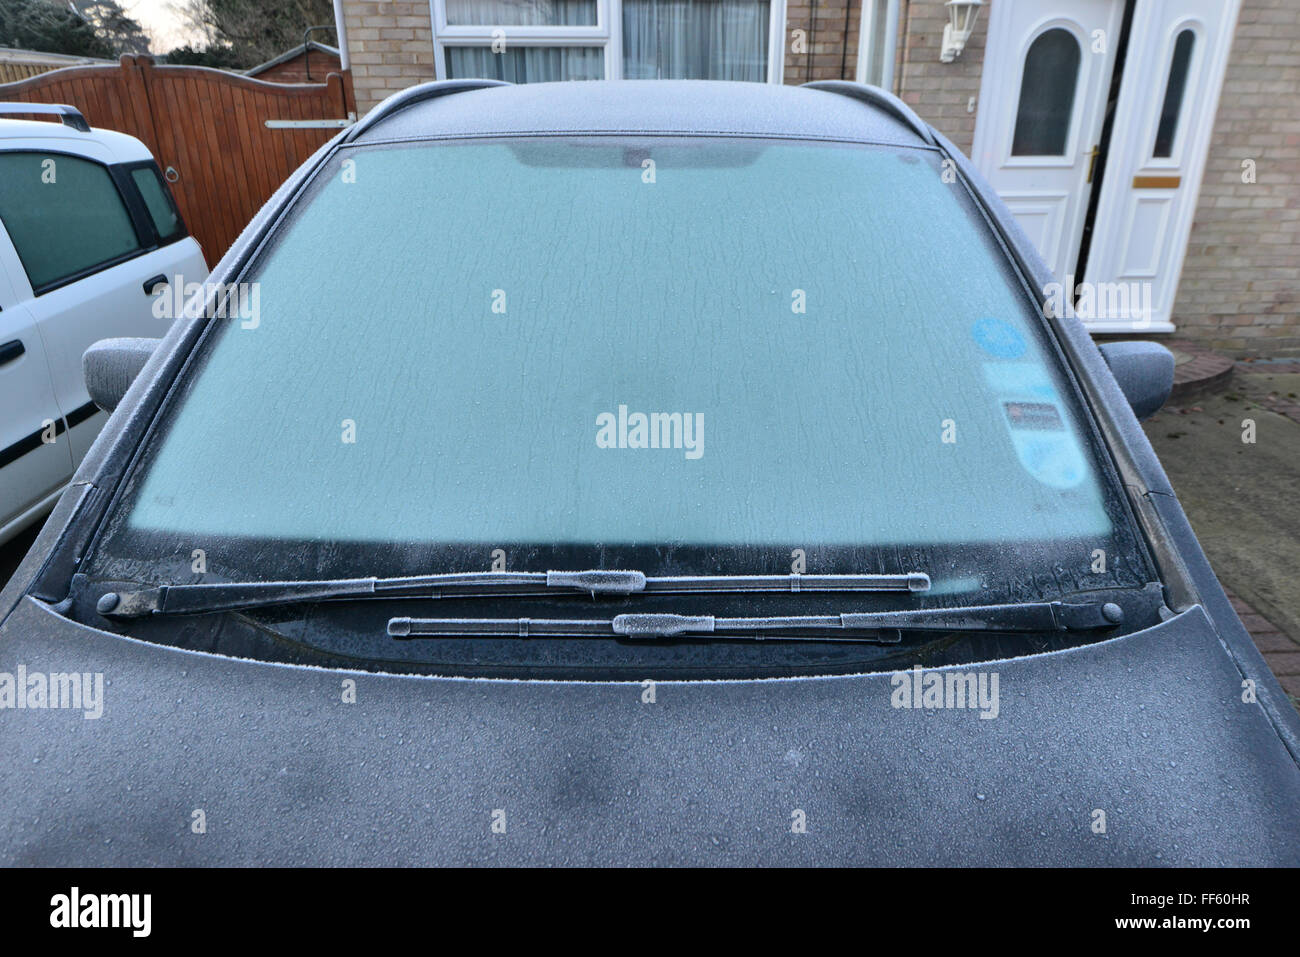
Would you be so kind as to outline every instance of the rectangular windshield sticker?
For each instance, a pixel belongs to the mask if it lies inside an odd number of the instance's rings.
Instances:
[[[1026,472],[1043,484],[1060,489],[1074,488],[1087,476],[1087,462],[1077,438],[1067,426],[1058,395],[1046,369],[1039,364],[1027,362],[984,363],[985,377],[1003,411],[1017,458]]]
[[[1065,426],[1057,406],[1048,403],[1004,402],[1004,409],[1012,428],[1026,428],[1030,429],[1063,431]]]

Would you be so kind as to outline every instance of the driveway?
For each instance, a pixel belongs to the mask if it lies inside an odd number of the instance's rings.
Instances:
[[[1300,507],[1300,363],[1239,363],[1226,390],[1167,406],[1145,423],[1145,429],[1222,584],[1232,594],[1250,632],[1294,702],[1300,694]]]

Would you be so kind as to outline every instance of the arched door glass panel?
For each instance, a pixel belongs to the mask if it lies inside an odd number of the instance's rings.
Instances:
[[[1077,39],[1066,29],[1052,28],[1034,40],[1026,54],[1012,145],[1012,156],[1065,156],[1081,61],[1081,51]]]

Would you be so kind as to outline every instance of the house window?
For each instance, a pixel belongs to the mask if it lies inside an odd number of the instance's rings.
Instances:
[[[437,74],[440,79],[483,77],[519,83],[558,80],[672,78],[781,82],[781,42],[786,0],[431,0]]]
[[[446,50],[446,69],[448,78],[490,78],[516,83],[549,81],[602,79],[605,74],[602,48],[595,47],[513,46],[496,53],[489,47],[467,46],[452,47]]]
[[[764,81],[768,78],[770,7],[768,0],[622,0],[623,77],[629,79],[698,79]]]
[[[1081,60],[1080,46],[1074,35],[1061,27],[1044,31],[1030,46],[1025,58],[1012,149],[1013,156],[1065,156]]]
[[[1153,153],[1154,158],[1167,158],[1171,156],[1182,103],[1186,87],[1190,62],[1196,34],[1190,29],[1183,29],[1175,41]]]
[[[446,21],[450,25],[479,26],[506,25],[529,26],[597,26],[597,0],[445,0]]]
[[[892,90],[897,38],[899,5],[898,0],[863,0],[859,39],[856,78],[857,82],[869,84]]]

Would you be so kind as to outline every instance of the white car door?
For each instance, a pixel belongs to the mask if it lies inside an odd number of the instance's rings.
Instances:
[[[168,215],[154,194],[144,192],[144,203],[122,179],[134,177],[135,189],[147,188],[156,175],[148,163],[110,169],[113,157],[99,145],[87,142],[75,156],[30,144],[0,153],[0,174],[9,176],[9,206],[0,210],[24,270],[15,278],[19,296],[29,292],[28,303],[44,342],[57,403],[66,421],[74,467],[84,456],[108,417],[92,403],[84,382],[81,356],[95,341],[112,337],[161,337],[173,319],[154,316],[155,291],[181,275],[185,283],[203,281],[208,273],[198,244],[190,237],[160,244],[156,229],[148,224]],[[161,203],[171,203],[163,190]]]
[[[6,234],[0,227],[0,543],[15,533],[70,479],[73,462],[62,419],[56,400],[42,338],[30,312],[20,303],[10,277],[21,267]]]

